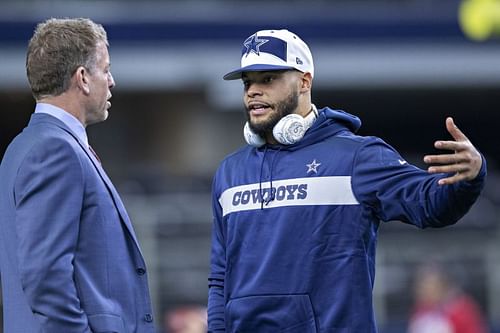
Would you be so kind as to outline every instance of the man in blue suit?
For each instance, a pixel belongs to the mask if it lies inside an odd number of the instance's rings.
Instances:
[[[145,264],[132,225],[118,193],[103,169],[99,160],[88,143],[85,129],[87,125],[103,121],[108,117],[110,90],[115,84],[110,71],[107,36],[103,27],[87,19],[50,19],[38,25],[28,47],[26,65],[29,82],[37,104],[28,126],[15,138],[6,151],[0,167],[0,268],[3,292],[4,330],[9,333],[80,333],[85,332],[154,333],[152,311]]]

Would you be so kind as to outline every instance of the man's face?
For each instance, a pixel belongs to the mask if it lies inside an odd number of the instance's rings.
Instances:
[[[106,120],[108,116],[108,110],[111,106],[109,99],[112,97],[110,89],[114,87],[115,83],[110,71],[110,61],[107,46],[103,43],[99,43],[97,47],[97,55],[95,67],[89,70],[88,75],[90,91],[89,100],[86,106],[85,116],[86,120],[86,125],[88,125]]]
[[[289,70],[287,71],[247,72],[243,74],[242,80],[244,85],[244,102],[248,121],[251,129],[257,134],[263,136],[267,133],[271,133],[273,128],[280,119],[287,115],[295,112],[298,106],[300,79],[301,72]]]

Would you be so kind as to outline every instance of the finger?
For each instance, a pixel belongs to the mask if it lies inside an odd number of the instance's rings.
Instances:
[[[471,159],[466,152],[462,153],[447,154],[433,155],[428,155],[424,156],[424,162],[428,164],[451,164],[465,162],[470,162]]]
[[[462,131],[456,126],[452,117],[447,117],[446,122],[446,127],[448,131],[451,135],[456,141],[467,141],[468,139]]]
[[[462,174],[458,173],[454,175],[453,176],[440,179],[438,182],[439,185],[449,185],[457,183],[465,179],[465,176]]]
[[[468,145],[468,141],[445,141],[439,140],[441,141],[436,141],[434,144],[435,148],[439,149],[457,151],[461,151],[467,149]]]
[[[450,164],[448,165],[436,166],[432,166],[428,168],[428,172],[431,173],[459,173],[464,174],[465,178],[467,176],[467,172],[471,171],[470,170],[470,165],[468,164]]]
[[[452,164],[457,162],[456,155],[454,154],[447,154],[445,155],[428,155],[424,157],[424,162],[428,164]]]

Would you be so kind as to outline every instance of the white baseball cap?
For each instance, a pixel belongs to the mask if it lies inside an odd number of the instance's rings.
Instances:
[[[280,30],[261,30],[250,36],[243,43],[241,62],[241,68],[232,71],[223,76],[223,80],[233,80],[242,78],[242,72],[261,71],[269,71],[295,69],[302,72],[309,72],[314,77],[314,68],[312,55],[310,50],[306,43],[295,34],[285,29]]]

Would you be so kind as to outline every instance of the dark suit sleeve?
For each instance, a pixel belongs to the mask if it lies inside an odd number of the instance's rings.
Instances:
[[[78,237],[83,203],[84,181],[81,164],[76,152],[68,142],[62,139],[43,140],[31,149],[21,165],[15,183],[16,217],[16,228],[18,240],[18,260],[22,286],[32,310],[41,323],[42,332],[90,332],[86,315],[81,308],[74,276],[74,260],[75,250],[78,246]]]

